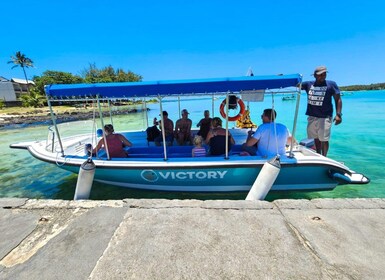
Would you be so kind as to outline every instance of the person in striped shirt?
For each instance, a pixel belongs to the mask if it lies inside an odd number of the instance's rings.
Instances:
[[[202,148],[203,138],[201,136],[197,135],[196,135],[193,140],[193,143],[195,147],[192,150],[192,157],[202,157],[206,156],[206,150],[203,146]]]

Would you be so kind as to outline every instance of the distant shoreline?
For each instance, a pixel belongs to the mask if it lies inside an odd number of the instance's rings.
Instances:
[[[11,129],[16,127],[19,128],[20,126],[43,125],[52,125],[52,119],[50,114],[44,115],[35,114],[17,115],[0,115],[0,129]],[[67,112],[61,113],[56,115],[56,123],[62,123],[83,120],[93,119],[93,112],[78,112],[75,111],[71,112]],[[139,112],[141,110],[134,109],[119,110],[113,111],[112,112],[113,115],[121,115]],[[109,116],[109,112],[103,112],[103,116]],[[94,117],[98,118],[100,113],[96,112]]]

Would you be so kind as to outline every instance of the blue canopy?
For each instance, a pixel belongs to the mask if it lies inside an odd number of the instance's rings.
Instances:
[[[98,95],[102,98],[126,98],[175,95],[186,95],[210,93],[216,93],[237,92],[249,90],[264,90],[284,88],[297,86],[302,80],[301,74],[293,74],[291,75],[261,76],[247,76],[227,78],[206,79],[184,80],[146,82],[101,83],[89,84],[60,84],[50,85],[45,88],[47,96],[52,98],[75,97],[94,97]]]

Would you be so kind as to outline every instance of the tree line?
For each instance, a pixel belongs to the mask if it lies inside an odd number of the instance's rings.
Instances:
[[[74,75],[68,72],[49,70],[43,72],[41,76],[34,76],[32,79],[35,84],[31,87],[27,86],[28,94],[20,96],[23,106],[32,107],[40,107],[44,106],[45,96],[44,86],[52,84],[67,84],[90,83],[126,82],[133,82],[142,81],[142,76],[131,71],[126,71],[120,68],[114,69],[111,65],[100,69],[96,67],[95,62],[82,70],[80,75]],[[28,81],[26,71],[27,68],[35,66],[34,65],[33,61],[24,54],[19,51],[18,50],[8,63],[13,64],[12,68],[18,67],[22,68],[27,85],[28,85]]]
[[[364,85],[358,85],[342,86],[339,88],[343,91],[353,91],[370,90],[384,90],[385,88],[385,83],[374,83],[376,84]]]

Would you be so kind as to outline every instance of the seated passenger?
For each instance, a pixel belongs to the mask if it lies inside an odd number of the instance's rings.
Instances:
[[[202,157],[206,156],[206,150],[203,146],[202,148],[203,138],[201,136],[197,135],[196,135],[193,140],[193,143],[195,147],[192,150],[192,157]]]
[[[220,126],[222,126],[222,120],[218,117],[214,117],[211,124],[212,128],[208,133],[205,141],[209,146],[209,154],[212,155],[220,155],[225,154],[226,150],[226,130]],[[235,144],[235,141],[229,131],[228,136],[228,152],[231,148],[231,146]]]
[[[127,157],[127,152],[122,148],[126,146],[131,147],[132,143],[126,139],[123,135],[114,133],[114,129],[112,125],[108,124],[104,126],[105,136],[105,138],[107,142],[107,146],[110,158],[120,158]],[[96,154],[96,152],[103,148],[105,149],[106,147],[103,136],[99,141],[97,145],[93,150],[93,154]]]
[[[261,117],[263,122],[253,134],[249,133],[247,140],[242,146],[242,150],[247,152],[251,155],[256,155],[264,157],[272,157],[278,154],[281,155],[285,155],[286,153],[285,147],[287,142],[291,140],[291,136],[289,131],[285,125],[279,123],[275,123],[275,121],[277,114],[275,110],[271,109],[265,109]]]
[[[211,127],[211,124],[212,118],[210,118],[210,115],[209,110],[205,110],[204,113],[204,118],[203,118],[198,122],[197,127],[200,127],[200,129],[197,134],[198,135],[202,136],[203,139],[206,139],[208,133]]]
[[[164,127],[166,144],[169,146],[170,145],[172,145],[174,138],[173,133],[174,125],[173,121],[168,118],[168,114],[167,111],[163,111],[162,113],[164,122]],[[156,146],[160,146],[163,141],[163,136],[162,131],[159,136],[154,139],[155,144]],[[154,125],[159,125],[160,130],[162,130],[162,128],[161,121],[158,122],[156,118],[154,120]]]
[[[188,118],[188,111],[184,108],[181,113],[182,117],[183,118],[178,119],[175,125],[175,130],[174,135],[179,145],[185,145],[188,141],[191,145],[192,140],[191,139],[191,132],[192,120]]]

